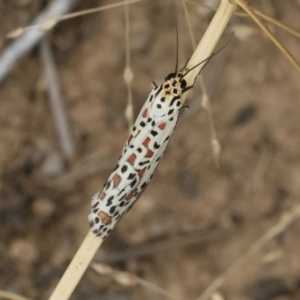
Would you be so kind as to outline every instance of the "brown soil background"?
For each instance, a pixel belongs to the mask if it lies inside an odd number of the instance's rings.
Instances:
[[[184,113],[162,161],[150,185],[138,203],[119,224],[96,256],[95,261],[107,263],[118,270],[131,272],[159,286],[173,295],[173,299],[196,299],[213,280],[227,270],[266,231],[277,224],[283,214],[300,202],[300,95],[299,74],[250,19],[235,17],[227,33],[236,30],[235,38],[228,47],[211,62],[204,74],[208,86],[213,86],[211,95],[213,116],[222,150],[220,170],[215,167],[210,145],[210,132],[207,114],[199,105],[201,97],[200,88],[195,88],[188,101],[190,109]],[[88,231],[87,216],[92,195],[101,188],[118,158],[128,134],[128,127],[124,116],[127,94],[123,76],[125,57],[124,28],[124,11],[122,7],[62,22],[55,29],[51,38],[66,107],[71,125],[76,154],[72,163],[55,165],[55,156],[60,153],[45,86],[39,48],[37,47],[19,63],[0,87],[0,145],[1,202],[0,288],[34,299],[47,299]],[[241,269],[220,290],[225,299],[283,300],[300,299],[300,222],[295,222],[280,235],[264,246],[254,258]],[[130,6],[132,67],[134,72],[133,94],[136,115],[150,91],[150,81],[162,82],[163,78],[174,69],[175,57],[174,13],[171,1],[148,1]],[[86,272],[71,299],[164,299],[164,297],[138,286],[124,287],[108,276],[97,275],[91,268]],[[38,13],[41,3],[30,1],[1,2],[2,50],[9,42],[4,39],[5,33],[20,26],[27,25]],[[300,1],[252,1],[252,3],[274,17],[296,29],[300,29]],[[188,5],[196,40],[200,39],[212,16],[208,11]],[[179,7],[180,61],[181,66],[192,53],[192,47],[181,7]],[[300,42],[286,32],[273,28],[276,34],[298,59]],[[90,8],[110,2],[92,0],[77,5],[75,10]],[[51,177],[49,163],[56,173]],[[74,173],[83,175],[74,179]],[[103,171],[88,171],[92,168]]]

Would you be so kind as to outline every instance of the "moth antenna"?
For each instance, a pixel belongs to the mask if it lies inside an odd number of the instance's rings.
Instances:
[[[203,67],[201,69],[199,73],[202,71],[202,70],[212,58],[220,52],[228,45],[232,38],[234,34],[234,32],[233,32],[230,37],[229,39],[224,46],[223,46],[218,50],[216,52],[212,52],[212,54],[207,58],[202,61],[194,66],[184,74],[182,78],[183,78],[190,72],[194,69],[196,68],[203,63],[205,63]]]
[[[175,24],[176,32],[175,30],[176,36],[176,59],[175,70],[175,74],[177,74],[178,68],[179,52],[179,42],[178,25],[178,13],[176,4],[175,0],[173,0],[173,4],[175,19]]]

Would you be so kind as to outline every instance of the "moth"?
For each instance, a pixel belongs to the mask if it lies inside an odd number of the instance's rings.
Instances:
[[[198,75],[214,54],[208,58],[185,72],[181,71],[177,72],[177,62],[175,73],[170,73],[161,86],[152,81],[153,88],[138,116],[126,143],[116,167],[104,185],[103,189],[92,198],[91,208],[91,212],[88,217],[89,222],[92,232],[104,239],[107,237],[116,224],[132,207],[146,188],[153,176],[156,168],[163,155],[176,126],[180,115],[184,107],[181,98],[182,94],[194,87],[197,80]],[[188,86],[184,77],[192,70],[203,63],[205,63],[196,77],[192,85]]]

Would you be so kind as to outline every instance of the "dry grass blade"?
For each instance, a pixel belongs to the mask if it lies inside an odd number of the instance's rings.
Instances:
[[[272,17],[260,11],[253,7],[252,8],[253,12],[264,20],[288,32],[296,37],[300,38],[300,33],[294,29],[286,25]],[[191,0],[181,0],[185,2],[185,3],[189,3],[198,6],[203,7],[207,9],[212,11],[216,11],[217,9],[215,7],[201,3],[196,2]],[[250,16],[246,13],[240,12],[235,12],[234,15],[237,16],[244,17],[248,17]]]
[[[286,25],[272,17],[260,11],[253,7],[252,8],[253,12],[260,17],[266,21],[270,22],[270,23],[275,25],[280,28],[281,28],[298,38],[300,38],[300,33],[292,28]]]
[[[291,225],[291,223],[297,221],[300,217],[300,206],[297,206],[288,213],[284,214],[276,225],[274,226],[263,235],[254,243],[252,245],[246,253],[241,257],[224,273],[213,281],[204,292],[197,300],[205,300],[209,299],[210,295],[221,287],[227,280],[233,276],[252,258],[262,249],[262,247],[272,240],[272,239],[280,234],[287,229],[287,227]]]
[[[295,67],[299,72],[300,70],[300,64],[284,45],[277,39],[271,31],[257,16],[257,10],[255,15],[255,13],[251,7],[249,6],[245,0],[232,0],[232,2],[240,6],[243,10],[249,14],[249,15],[255,22],[267,35],[280,50],[290,61]]]

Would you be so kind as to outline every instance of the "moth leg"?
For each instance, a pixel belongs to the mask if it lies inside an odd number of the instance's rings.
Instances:
[[[193,88],[195,87],[193,86],[195,86],[197,81],[200,74],[200,71],[195,78],[193,84],[189,86],[188,86],[185,88],[184,89],[182,93],[184,93],[189,90]]]
[[[191,58],[188,58],[184,65],[180,70],[180,72],[184,71],[186,68],[190,59]]]
[[[155,89],[159,86],[153,81],[151,83],[152,88]]]
[[[184,112],[185,111],[189,109],[189,106],[187,105],[185,105],[181,107],[179,111],[179,116],[181,116]]]

